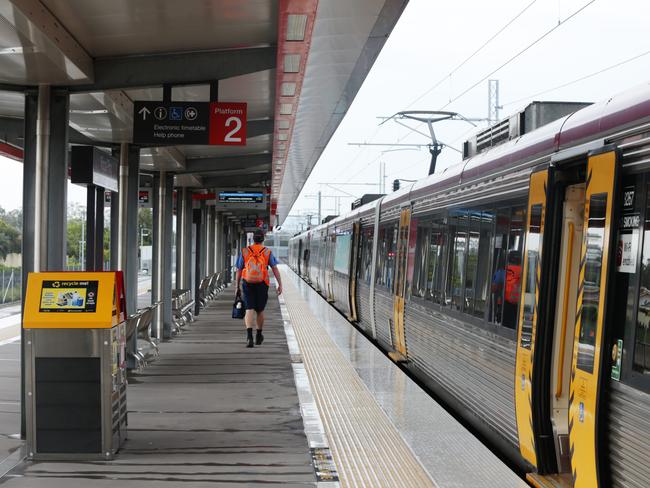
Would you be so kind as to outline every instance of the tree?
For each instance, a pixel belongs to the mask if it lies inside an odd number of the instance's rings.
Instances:
[[[67,255],[75,261],[80,262],[80,241],[85,240],[85,237],[82,237],[82,219],[78,218],[69,218],[67,222]]]
[[[139,209],[138,216],[138,239],[142,238],[142,244],[146,246],[152,245],[153,233],[153,218],[152,209],[148,208]],[[145,230],[143,235],[143,229]]]
[[[4,260],[9,253],[21,253],[21,236],[19,231],[2,220],[0,220],[0,258]]]

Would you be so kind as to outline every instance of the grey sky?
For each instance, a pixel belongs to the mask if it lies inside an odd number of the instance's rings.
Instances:
[[[386,160],[388,189],[395,178],[417,179],[426,176],[429,158],[427,150],[380,153],[388,148],[361,148],[348,146],[348,141],[426,143],[426,139],[393,123],[387,123],[378,129],[376,117],[390,115],[406,108],[436,110],[531,43],[555,25],[589,2],[584,0],[501,0],[494,2],[472,0],[411,0],[371,71],[347,115],[327,147],[292,210],[292,214],[315,213],[316,200],[304,195],[314,195],[320,189],[324,195],[344,195],[340,191],[318,184],[336,182],[378,182],[380,159]],[[597,0],[490,78],[500,79],[502,116],[512,114],[531,101],[530,96],[581,77],[650,50],[647,27],[650,17],[650,4],[640,0]],[[648,81],[650,77],[650,54],[627,64],[580,82],[534,98],[547,100],[596,101]],[[21,206],[21,164],[0,157],[0,206],[11,209]],[[445,108],[471,117],[485,117],[487,110],[487,81]],[[408,105],[435,84],[525,7],[533,2],[530,8],[474,58],[413,106]],[[464,122],[450,122],[437,127],[438,138],[459,148],[474,129]],[[439,157],[439,170],[460,160],[459,154],[447,149]],[[339,189],[355,195],[376,191],[378,187],[345,185]],[[69,200],[85,202],[84,189],[70,185]],[[333,213],[334,199],[323,198],[323,214]],[[349,208],[350,198],[342,197],[341,202],[342,212]],[[514,105],[507,102],[524,98]]]

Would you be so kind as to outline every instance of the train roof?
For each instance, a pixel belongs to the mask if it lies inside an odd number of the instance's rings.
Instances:
[[[377,200],[364,205],[345,215],[338,217],[325,226],[342,222],[373,210],[378,203],[383,207],[392,206],[438,191],[446,190],[470,181],[495,175],[511,168],[519,163],[533,161],[559,151],[614,134],[650,122],[650,81],[642,85],[581,109],[530,132],[462,161]]]

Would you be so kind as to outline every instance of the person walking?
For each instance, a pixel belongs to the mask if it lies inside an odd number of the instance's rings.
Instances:
[[[253,336],[253,325],[256,325],[255,344],[260,346],[263,342],[264,310],[268,299],[269,281],[268,267],[270,266],[277,281],[277,292],[279,296],[282,292],[282,286],[280,274],[277,267],[278,261],[269,249],[264,246],[264,232],[260,229],[256,229],[253,235],[254,244],[241,250],[236,262],[236,294],[241,291],[246,311],[244,319],[247,334],[246,347],[250,348],[254,347]]]

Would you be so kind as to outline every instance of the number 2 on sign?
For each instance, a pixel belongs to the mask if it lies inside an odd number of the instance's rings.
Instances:
[[[226,120],[225,125],[226,129],[229,129],[234,122],[235,127],[226,134],[224,138],[224,142],[237,143],[241,142],[242,138],[233,136],[238,133],[242,126],[242,122],[240,118],[236,117],[230,117]]]
[[[212,145],[246,145],[246,138],[247,104],[234,102],[211,102],[210,107],[209,135],[209,143]]]

